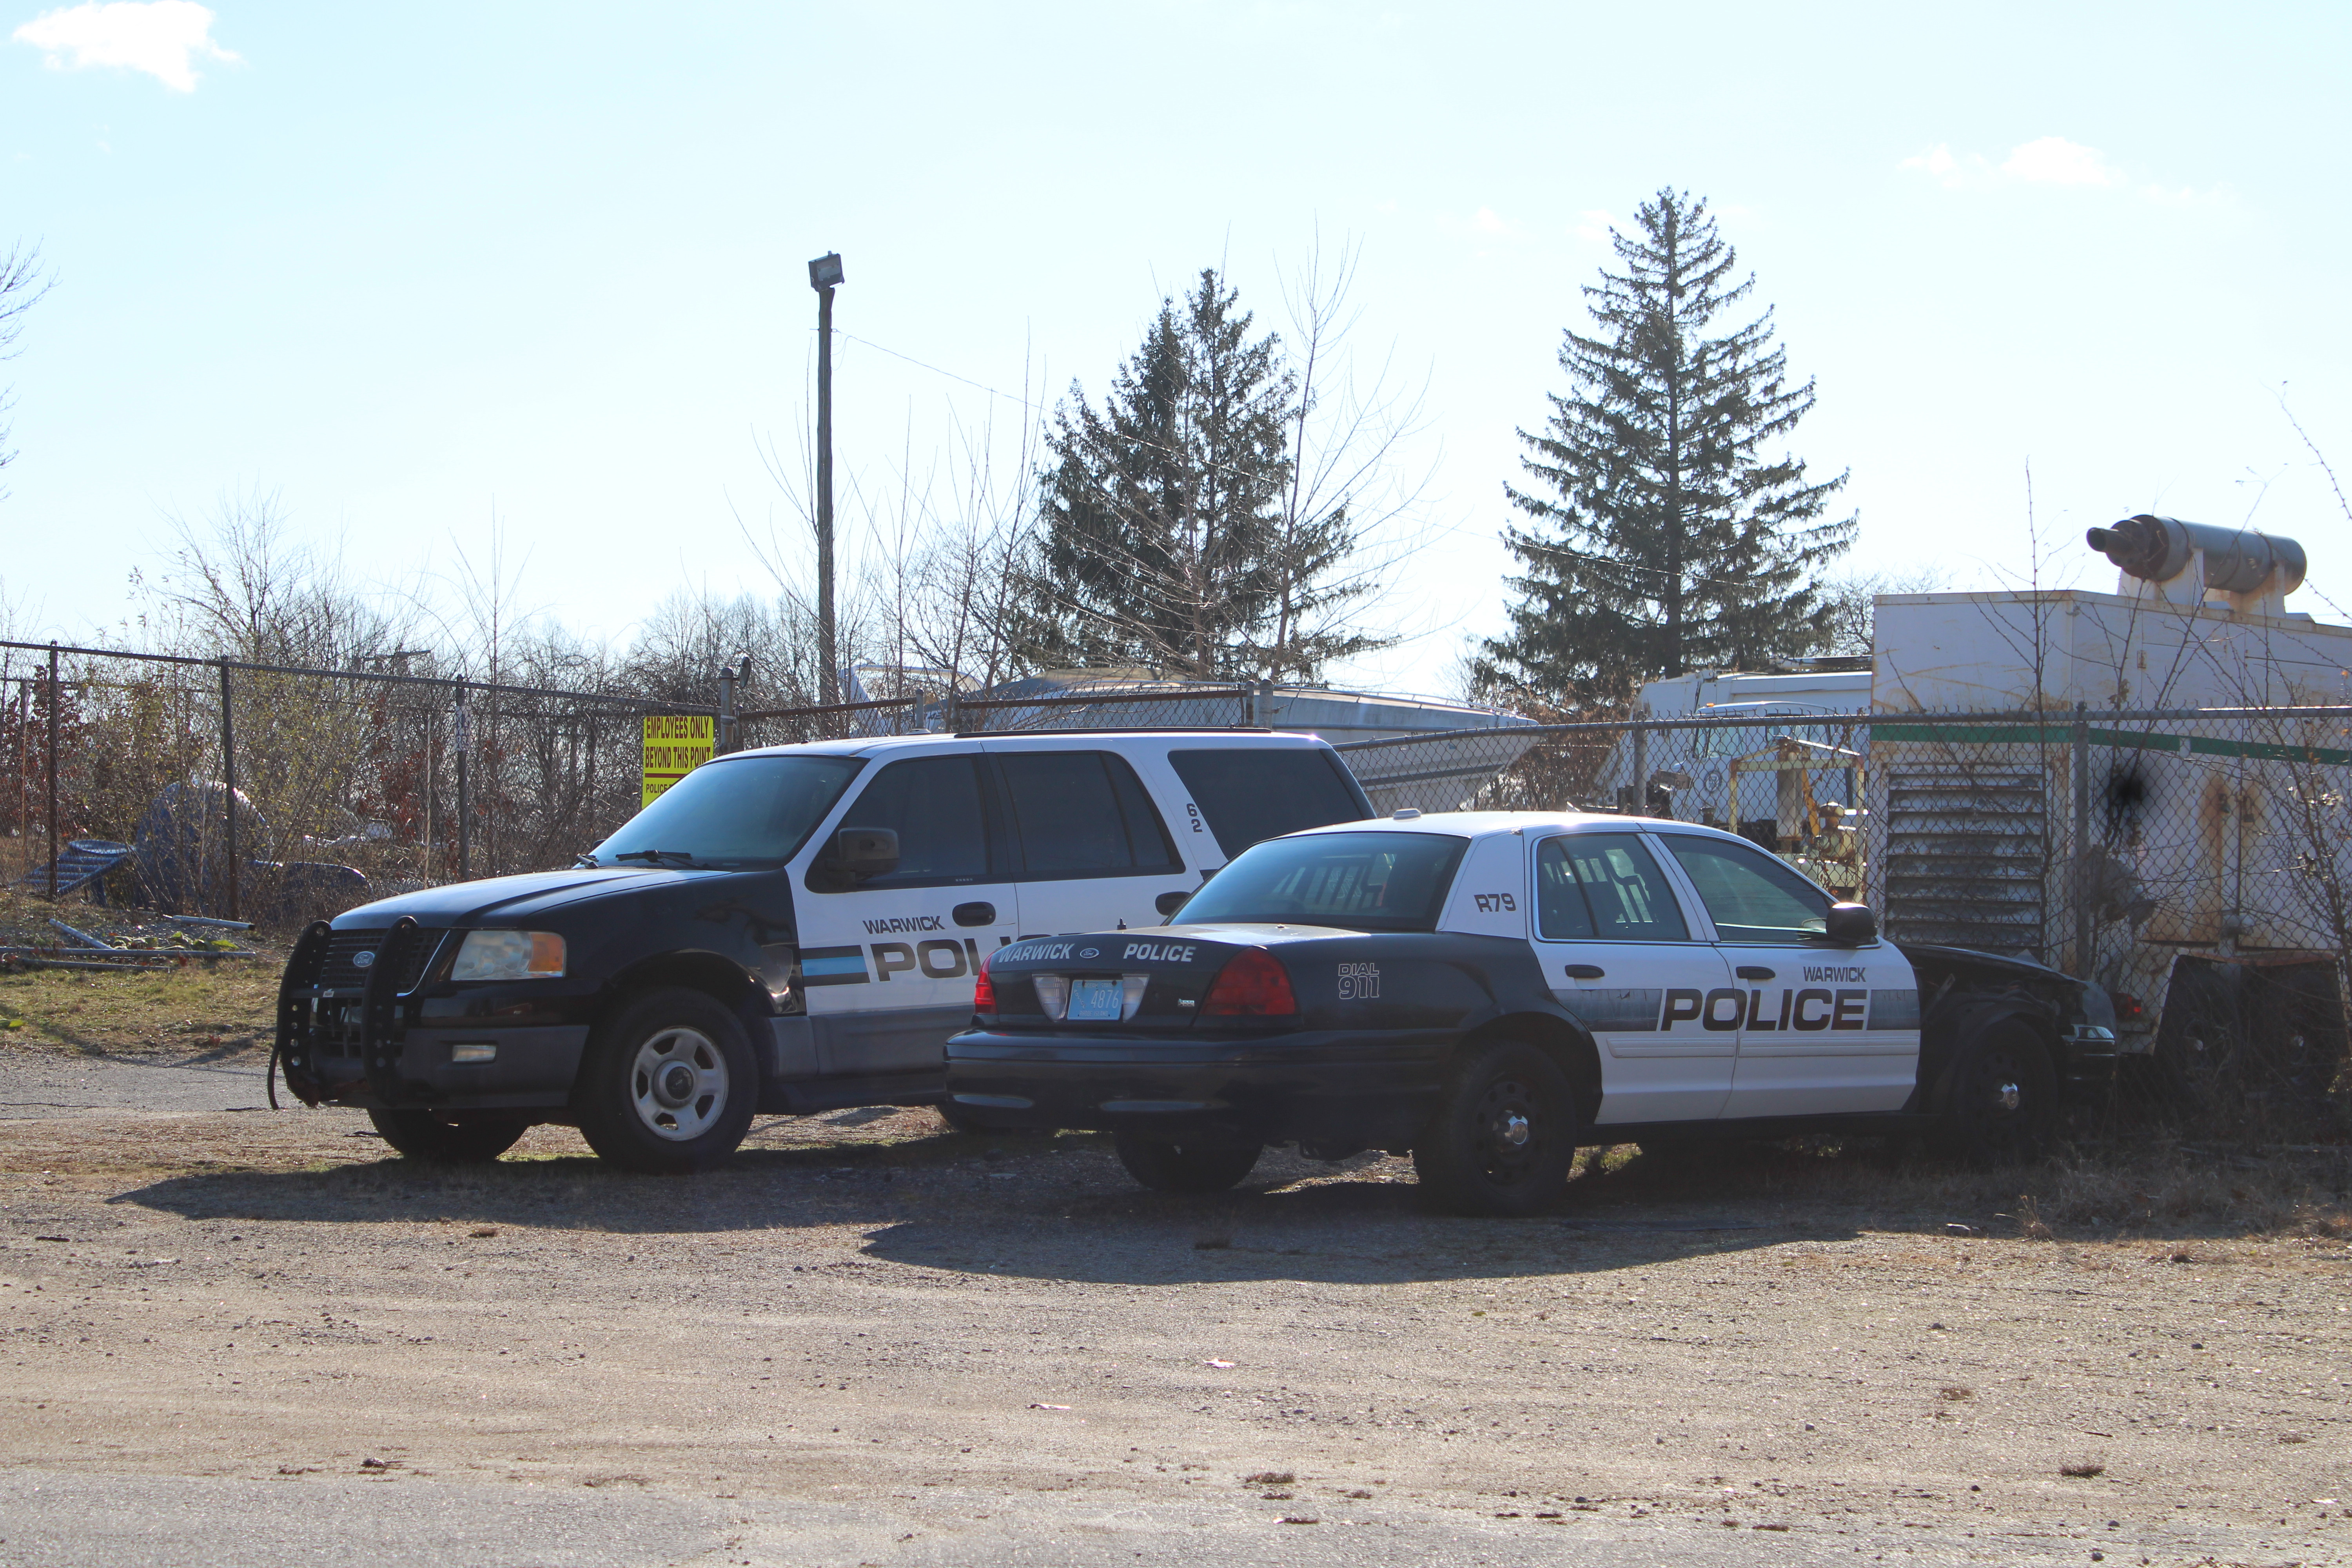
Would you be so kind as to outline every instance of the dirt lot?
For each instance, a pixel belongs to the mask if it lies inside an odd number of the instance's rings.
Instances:
[[[1243,1193],[1212,1202],[1139,1194],[1097,1141],[961,1137],[919,1110],[762,1123],[730,1170],[696,1181],[614,1175],[566,1130],[541,1129],[495,1168],[449,1174],[392,1161],[354,1113],[261,1110],[252,1016],[194,973],[129,1009],[130,979],[1,979],[0,1099],[0,1408],[6,1410],[0,1563],[175,1561],[173,1542],[219,1561],[422,1561],[520,1499],[530,1507],[448,1561],[546,1563],[1659,1562],[2340,1563],[2352,1548],[2352,1239],[2341,1154],[2108,1149],[2036,1171],[1978,1177],[1877,1152],[1745,1151],[1694,1167],[1618,1150],[1593,1160],[1555,1216],[1473,1223],[1423,1213],[1405,1162],[1364,1156],[1336,1169],[1269,1154]]]

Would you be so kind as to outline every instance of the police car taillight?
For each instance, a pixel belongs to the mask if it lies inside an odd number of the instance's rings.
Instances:
[[[976,1014],[993,1014],[997,1009],[997,1000],[989,967],[993,954],[982,960],[976,977],[973,998],[973,1008]]]
[[[1199,1010],[1204,1015],[1232,1016],[1276,1016],[1296,1015],[1299,1010],[1288,974],[1281,963],[1263,948],[1250,948],[1236,954],[1215,977]]]

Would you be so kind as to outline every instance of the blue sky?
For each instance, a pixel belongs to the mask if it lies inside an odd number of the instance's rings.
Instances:
[[[1315,244],[1359,246],[1357,351],[1423,394],[1422,431],[1398,456],[1427,486],[1400,532],[1419,544],[1382,613],[1412,639],[1347,673],[1408,689],[1444,689],[1465,638],[1497,629],[1515,426],[1538,423],[1610,225],[1668,182],[1708,199],[1821,400],[1796,445],[1819,472],[1852,468],[1860,569],[1938,567],[1961,586],[2024,554],[2026,463],[2058,574],[2108,586],[2080,531],[2141,510],[2265,526],[2305,540],[2316,588],[2352,604],[2352,531],[2276,402],[2281,385],[2321,447],[2352,470],[2352,369],[2342,187],[2352,16],[2345,7],[1127,5],[50,5],[0,3],[0,242],[37,242],[57,282],[1,376],[16,394],[0,575],[22,626],[85,637],[126,611],[125,574],[225,493],[275,490],[297,528],[384,583],[482,548],[494,514],[526,568],[525,597],[586,632],[619,637],[671,587],[769,588],[741,527],[791,526],[754,443],[799,444],[814,344],[806,258],[844,253],[843,329],[991,388],[1102,386],[1165,292],[1220,261],[1267,325],[1281,320],[1280,283]],[[850,342],[838,356],[838,460],[877,493],[974,428],[1014,429],[1018,405]]]

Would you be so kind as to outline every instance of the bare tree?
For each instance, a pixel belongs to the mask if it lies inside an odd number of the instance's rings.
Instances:
[[[48,289],[51,280],[38,270],[38,248],[16,246],[0,258],[0,363],[15,358],[26,315]],[[0,468],[5,468],[16,456],[6,445],[9,430],[7,416],[13,405],[9,388],[0,385]],[[0,487],[0,500],[6,500],[7,490]]]

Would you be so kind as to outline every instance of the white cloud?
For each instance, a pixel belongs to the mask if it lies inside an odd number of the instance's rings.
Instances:
[[[1479,232],[1491,235],[1507,235],[1513,232],[1513,226],[1489,207],[1480,207],[1472,218],[1472,226]]]
[[[2109,186],[2123,183],[2123,175],[2108,164],[2102,152],[2053,135],[2024,142],[2012,150],[2001,171],[2026,182],[2058,184]]]
[[[1589,209],[1580,213],[1575,230],[1577,237],[1588,243],[1598,244],[1606,242],[1617,222],[1607,210]]]
[[[12,38],[45,51],[46,64],[54,70],[105,67],[149,73],[175,91],[193,91],[199,78],[191,62],[198,58],[233,63],[237,58],[209,37],[215,13],[192,0],[89,0],[84,4],[47,12],[16,28]]]
[[[2101,187],[2116,186],[2127,183],[2122,172],[2115,168],[2101,151],[2051,135],[2016,145],[1998,167],[1981,153],[1955,153],[1948,145],[1941,142],[1899,163],[1898,169],[1919,171],[1948,189],[1979,188],[2017,183]]]

